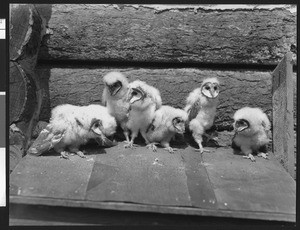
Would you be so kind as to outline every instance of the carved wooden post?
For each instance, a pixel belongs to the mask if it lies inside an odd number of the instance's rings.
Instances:
[[[295,166],[294,143],[294,126],[293,111],[294,107],[293,102],[293,91],[294,93],[292,70],[292,53],[287,53],[283,59],[278,65],[272,74],[273,76],[272,92],[273,114],[273,150],[276,157],[279,161],[285,168],[290,174],[295,179]]]

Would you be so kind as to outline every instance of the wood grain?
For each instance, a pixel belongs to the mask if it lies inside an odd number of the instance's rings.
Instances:
[[[172,155],[165,151],[159,151],[154,153],[144,147],[135,149],[124,149],[122,142],[119,145],[113,148],[106,149],[106,154],[97,155],[94,166],[98,168],[97,174],[92,174],[90,182],[96,180],[92,178],[97,178],[98,182],[93,185],[88,187],[86,199],[90,201],[106,201],[125,202],[165,206],[191,206],[189,192],[186,182],[185,166],[180,155]]]
[[[180,151],[182,157],[185,164],[187,180],[187,184],[189,191],[191,202],[191,206],[200,208],[213,209],[217,209],[217,200],[212,186],[205,167],[203,163],[201,153],[194,151],[194,148],[189,148],[184,151]]]
[[[218,203],[218,208],[224,210],[255,211],[278,213],[289,213],[291,214],[296,212],[296,194],[295,192],[296,184],[293,179],[275,159],[273,153],[270,154],[270,161],[256,156],[256,162],[252,162],[248,159],[244,159],[241,155],[234,155],[232,148],[219,148],[212,152],[203,154],[203,160],[206,164],[208,175],[213,186]]]
[[[227,148],[209,148],[212,152],[203,154],[203,163],[199,162],[200,158],[195,156],[190,147],[182,147],[172,155],[160,148],[154,153],[142,145],[133,150],[124,150],[124,145],[120,144],[111,148],[86,148],[87,159],[80,158],[76,155],[71,156],[70,160],[60,159],[58,155],[51,154],[40,157],[25,157],[12,173],[10,177],[10,202],[16,204],[24,204],[54,206],[90,208],[110,210],[149,212],[222,217],[227,217],[295,222],[296,186],[295,182],[291,177],[271,155],[271,160],[259,159],[254,163],[243,158],[239,155],[233,155],[232,150]],[[207,200],[209,204],[203,204],[203,199]],[[191,170],[197,171],[193,176]],[[205,170],[200,169],[205,166]],[[215,202],[213,205],[212,198]]]
[[[294,144],[295,140],[294,131],[294,87],[293,85],[294,83],[292,75],[292,57],[291,53],[288,53],[276,68],[272,74],[273,78],[272,85],[273,119],[273,139],[277,141],[273,143],[274,153],[276,157],[283,165],[290,174],[295,178],[295,163]]]
[[[45,32],[43,21],[39,13],[33,4],[12,4],[11,7],[10,33],[10,42],[9,40],[10,48],[10,61],[16,61],[22,64],[23,68],[32,70],[35,66],[40,45],[43,36]],[[47,6],[50,7],[50,5]]]
[[[9,108],[9,123],[18,122],[20,121],[29,122],[34,112],[34,106],[31,105],[36,104],[35,86],[32,79],[30,75],[26,74],[22,67],[16,62],[10,62],[10,79],[9,77],[10,92],[9,96],[10,98],[9,103],[10,101]],[[22,130],[25,131],[26,129]]]
[[[186,63],[235,63],[273,65],[278,63],[285,53],[290,50],[291,44],[296,45],[296,15],[284,9],[277,9],[269,10],[257,9],[243,10],[239,9],[222,11],[216,10],[207,10],[199,9],[195,11],[191,9],[181,10],[166,10],[158,13],[153,8],[126,6],[119,7],[99,5],[79,4],[75,5],[61,4],[53,4],[51,18],[48,26],[54,31],[47,43],[42,48],[39,56],[40,60],[81,60],[114,61],[163,62]]]
[[[10,65],[10,101],[9,109],[10,115],[10,124],[14,123],[21,131],[25,138],[22,147],[22,151],[26,151],[31,139],[32,132],[39,119],[39,115],[42,103],[42,92],[39,86],[39,78],[35,73],[35,67],[37,62],[37,58],[42,38],[46,31],[45,29],[46,21],[44,17],[41,17],[41,11],[43,15],[47,16],[46,8],[52,7],[49,5],[39,7],[32,4],[10,4],[10,32],[9,43],[10,47],[9,51]]]
[[[57,199],[69,199],[84,200],[86,190],[90,175],[93,167],[94,161],[80,158],[79,156],[74,156],[69,160],[61,159],[58,154],[51,155],[36,157],[37,156],[26,155],[11,174],[10,185],[10,194],[13,195],[36,197],[51,197]]]
[[[10,60],[15,60],[19,58],[26,48],[26,44],[30,38],[30,25],[31,17],[30,12],[31,11],[30,6],[30,5],[23,4],[25,5],[11,5],[11,18],[10,22],[12,26],[10,28],[10,50],[9,48],[10,56]]]

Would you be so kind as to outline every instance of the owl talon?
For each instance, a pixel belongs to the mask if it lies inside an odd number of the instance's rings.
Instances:
[[[169,151],[169,153],[173,154],[175,150],[176,151],[178,149],[170,147],[165,147],[167,148],[163,148],[168,151]]]
[[[256,161],[253,155],[251,154],[247,155],[249,156],[243,156],[243,158],[249,159],[253,162],[255,162]]]
[[[146,145],[146,148],[150,149],[154,152],[157,152],[157,145],[156,147],[155,143],[151,143],[151,144]]]
[[[202,154],[204,152],[210,152],[212,151],[204,148],[198,148],[200,149],[195,149],[195,151],[200,152]]]
[[[128,142],[130,143],[124,145],[125,148],[130,148],[132,149],[139,146],[135,144],[132,143],[132,142]]]
[[[86,157],[82,151],[77,151],[79,152],[76,152],[78,156],[82,158],[86,158]]]
[[[200,152],[202,154],[203,153],[203,149],[202,149],[198,148],[200,149],[193,149],[197,152]]]
[[[268,157],[268,153],[260,153],[256,156],[261,157],[265,159],[270,159]]]
[[[133,144],[130,142],[126,144],[125,143],[124,148],[133,148]]]
[[[203,152],[211,152],[211,150],[205,149],[203,149]]]
[[[60,157],[60,158],[69,159],[69,156],[68,152],[64,151],[62,151]]]

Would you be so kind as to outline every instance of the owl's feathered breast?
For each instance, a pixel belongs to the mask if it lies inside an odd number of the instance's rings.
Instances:
[[[114,116],[117,121],[117,122],[121,123],[119,122],[127,121],[128,117],[129,109],[130,106],[128,102],[127,103],[124,99],[120,99],[118,100],[114,100],[110,101],[107,105],[108,110],[111,115]]]
[[[269,143],[269,140],[266,134],[264,133],[257,133],[252,136],[245,136],[238,133],[235,133],[235,134],[232,140],[233,142],[234,147],[236,147],[240,148],[241,146],[245,146],[252,149],[254,151],[256,151],[265,146]]]

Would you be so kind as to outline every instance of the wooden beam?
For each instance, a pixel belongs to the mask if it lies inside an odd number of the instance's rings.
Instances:
[[[273,148],[275,156],[290,174],[295,179],[295,165],[294,142],[295,142],[294,135],[294,102],[293,104],[294,96],[294,88],[292,74],[292,54],[287,52],[282,61],[278,65],[272,74],[273,78],[272,91],[273,117]]]
[[[284,226],[295,224],[277,221],[267,221],[248,219],[244,219],[200,216],[153,213],[150,212],[120,211],[101,209],[83,208],[37,205],[15,204],[11,203],[10,205],[9,226],[22,225],[84,225],[118,226],[159,226],[173,226],[192,227],[199,228],[200,226],[213,228],[220,228],[220,226],[232,226],[232,228],[249,226],[251,225],[260,226]]]
[[[41,47],[40,60],[78,60],[111,61],[125,61],[177,63],[207,63],[276,65],[286,52],[290,50],[291,45],[296,45],[296,15],[285,9],[247,9],[207,10],[199,8],[195,10],[191,9],[168,9],[158,12],[150,7],[138,6],[129,6],[115,7],[115,5],[63,4],[54,4],[52,8],[52,14],[48,27],[54,31],[48,41]]]
[[[10,176],[10,202],[20,204],[31,204],[117,210],[191,215],[229,217],[239,218],[284,221],[295,222],[296,191],[296,183],[274,158],[270,155],[270,160],[259,158],[253,163],[239,155],[234,155],[231,148],[209,148],[212,152],[203,154],[203,163],[192,147],[181,147],[173,155],[160,148],[155,153],[143,146],[134,149],[124,149],[122,142],[118,145],[111,148],[88,147],[85,149],[87,158],[83,159],[76,155],[70,156],[70,160],[59,159],[59,154],[50,153],[39,157],[32,157],[28,155],[20,162]]]

